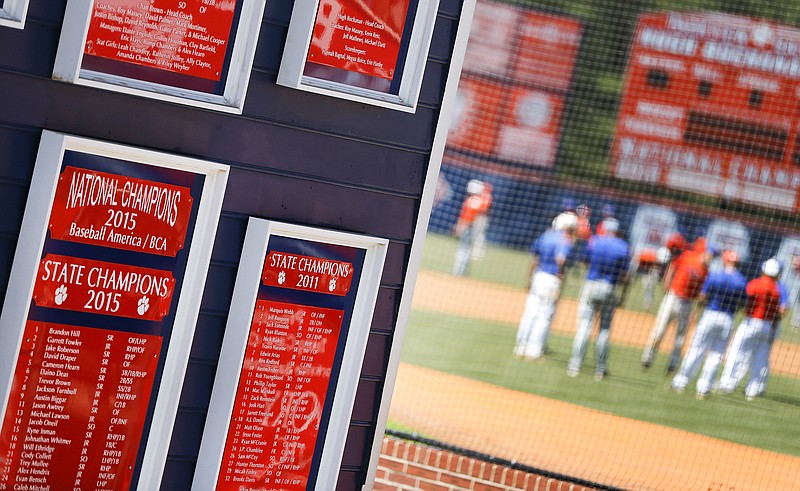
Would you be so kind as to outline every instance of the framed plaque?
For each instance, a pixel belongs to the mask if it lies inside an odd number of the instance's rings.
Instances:
[[[152,0],[145,2],[138,0],[71,0],[67,6],[53,73],[55,79],[189,105],[236,113],[242,112],[266,0]]]
[[[278,78],[279,84],[291,87],[408,112],[415,111],[438,7],[438,0],[402,0],[391,2],[379,0],[315,0],[295,3]]]
[[[0,0],[0,26],[8,26],[23,29],[29,0]]]
[[[7,489],[158,489],[188,357],[228,173],[228,166],[44,131],[42,138],[0,322],[0,393],[3,407],[0,446],[4,464],[0,473],[0,487]]]
[[[247,231],[192,489],[197,490],[281,489],[285,491],[334,490],[336,484],[388,242],[381,239],[278,223],[251,218]]]

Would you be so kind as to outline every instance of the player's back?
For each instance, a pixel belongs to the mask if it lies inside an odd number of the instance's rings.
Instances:
[[[700,292],[708,272],[708,268],[704,261],[704,251],[691,250],[681,254],[675,264],[675,271],[669,288],[680,298],[694,299]]]
[[[629,248],[627,242],[620,238],[612,235],[594,236],[588,246],[589,270],[587,274],[587,280],[597,280],[606,281],[613,284],[617,283],[622,275],[626,272],[629,261]]]
[[[560,265],[566,258],[569,254],[571,249],[571,243],[562,231],[551,229],[544,233],[535,243],[532,252],[539,256],[539,262],[538,269],[549,274],[558,274],[560,270]]]
[[[723,269],[712,273],[710,273],[704,285],[702,292],[707,297],[707,308],[711,310],[733,314],[739,308],[746,298],[747,294],[746,292],[747,282],[746,278],[736,269]]]
[[[777,281],[767,276],[762,276],[750,281],[747,286],[747,294],[749,298],[747,312],[748,316],[767,321],[773,321],[779,312],[781,301],[781,293]]]

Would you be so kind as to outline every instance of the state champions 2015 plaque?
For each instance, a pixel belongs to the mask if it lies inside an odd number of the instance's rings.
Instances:
[[[172,422],[178,398],[163,367],[184,363],[189,354],[170,347],[193,334],[193,321],[198,306],[183,279],[199,269],[203,278],[210,250],[208,233],[214,231],[228,170],[225,166],[44,132],[21,235],[9,288],[0,323],[0,379],[4,409],[0,439],[0,489],[55,490],[105,490],[152,489],[152,483],[138,480],[144,466],[153,476],[164,463],[152,455],[167,446],[169,438],[148,439],[149,426]],[[167,402],[168,411],[153,411],[153,393]]]

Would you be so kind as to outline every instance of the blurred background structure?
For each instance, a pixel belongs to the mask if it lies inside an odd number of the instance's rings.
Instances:
[[[390,433],[476,452],[607,489],[654,490],[795,489],[800,479],[800,229],[796,218],[800,202],[800,4],[786,1],[498,1],[478,0],[453,120],[449,135],[390,419]],[[694,378],[685,391],[674,391],[667,359],[677,331],[671,324],[652,364],[642,365],[642,352],[684,250],[710,251],[708,264],[691,280],[696,282],[682,355],[686,354],[705,307],[700,291],[707,277],[722,270],[721,251],[736,251],[737,267],[748,281],[763,276],[765,260],[778,259],[782,309],[769,317],[767,384],[754,398],[745,392],[751,374],[745,374],[733,393],[696,394]],[[579,376],[567,377],[567,367],[581,307],[587,304],[581,295],[598,229],[607,218],[615,218],[629,247],[628,287],[612,318],[608,375],[593,379],[593,347]],[[545,355],[534,360],[514,355],[517,331],[531,283],[531,257],[542,267],[547,252],[534,245],[563,212],[578,216],[576,236],[563,267]],[[726,341],[753,316],[754,294],[736,310]]]

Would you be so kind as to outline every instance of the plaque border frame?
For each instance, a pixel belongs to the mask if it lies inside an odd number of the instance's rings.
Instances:
[[[49,222],[64,155],[67,150],[204,175],[205,179],[198,208],[181,291],[176,307],[171,338],[164,361],[164,366],[150,428],[146,431],[147,441],[138,480],[138,490],[159,489],[174,424],[195,330],[201,300],[229,172],[229,166],[206,161],[74,136],[43,130],[9,280],[7,292],[0,317],[0,391],[2,414],[7,410],[15,370]]]
[[[229,113],[242,114],[251,73],[264,12],[267,0],[236,0],[243,3],[238,27],[233,38],[228,40],[234,44],[228,67],[228,75],[222,95],[212,94],[95,71],[82,69],[83,54],[94,0],[70,0],[67,4],[52,75],[53,79],[70,83],[186,105]]]
[[[20,29],[24,29],[29,0],[2,0],[0,10],[0,26],[6,26]]]
[[[214,490],[220,473],[224,450],[234,408],[239,379],[245,356],[260,283],[270,237],[276,236],[327,243],[364,249],[366,253],[343,355],[315,486],[316,491],[335,489],[369,334],[387,250],[389,243],[387,239],[277,222],[250,217],[246,233],[217,370],[192,485],[192,491]]]
[[[303,75],[320,0],[303,2],[295,2],[293,9],[277,79],[279,85],[324,95],[392,109],[404,112],[414,113],[416,109],[436,20],[438,12],[439,0],[419,0],[408,48],[405,54],[405,65],[401,79],[399,93],[395,95],[353,86],[342,83],[322,80]]]

